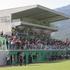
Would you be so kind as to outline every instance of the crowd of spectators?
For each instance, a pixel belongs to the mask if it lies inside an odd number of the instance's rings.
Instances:
[[[70,42],[69,41],[65,41],[65,42],[60,40],[52,39],[42,40],[37,38],[35,39],[26,40],[28,39],[17,38],[16,36],[12,36],[8,38],[6,42],[7,48],[8,49],[16,50],[17,49],[46,49],[44,50],[50,49],[48,50],[55,49],[63,49],[70,48]]]

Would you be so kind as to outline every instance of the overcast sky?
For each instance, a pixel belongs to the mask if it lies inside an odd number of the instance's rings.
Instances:
[[[2,9],[6,9],[11,8],[25,6],[32,5],[39,4],[49,8],[56,8],[68,5],[70,4],[70,0],[0,0],[0,11]]]

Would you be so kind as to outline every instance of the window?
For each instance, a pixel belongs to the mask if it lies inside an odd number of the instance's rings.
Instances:
[[[4,23],[7,22],[5,23],[10,22],[10,17],[8,16],[2,16],[4,17],[0,17],[0,23]]]

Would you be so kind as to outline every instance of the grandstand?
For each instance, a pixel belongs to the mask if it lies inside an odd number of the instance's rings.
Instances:
[[[66,54],[68,50],[69,49],[65,47],[70,45],[66,44],[68,43],[65,44],[64,42],[56,40],[51,39],[51,33],[56,31],[59,30],[55,27],[51,27],[50,24],[50,23],[62,20],[68,19],[68,17],[63,14],[50,9],[44,7],[39,5],[35,5],[33,6],[25,7],[20,9],[19,7],[18,11],[17,9],[13,9],[17,11],[15,12],[12,12],[11,15],[11,24],[13,24],[12,29],[12,36],[6,36],[6,45],[7,49],[6,50],[4,50],[8,52],[7,56],[4,57],[6,63],[2,64],[3,65],[7,64],[8,65],[16,65],[20,64],[20,65],[24,64],[33,63],[41,62],[45,62],[49,60],[63,59]],[[3,61],[3,60],[4,59],[0,60]]]

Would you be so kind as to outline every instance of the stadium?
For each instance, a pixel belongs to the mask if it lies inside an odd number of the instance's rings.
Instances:
[[[0,28],[0,36],[1,34],[0,39],[0,66],[7,66],[24,65],[40,63],[48,63],[58,61],[69,60],[70,58],[70,49],[69,51],[70,45],[70,41],[69,43],[67,39],[65,42],[60,40],[54,39],[51,37],[51,33],[59,31],[58,30],[58,28],[56,27],[51,26],[50,24],[54,22],[57,22],[63,20],[69,19],[69,17],[64,14],[47,8],[39,5],[34,5],[32,6],[22,7],[9,9],[5,10],[1,10],[0,13],[0,24],[1,22],[0,26],[1,30]]]

